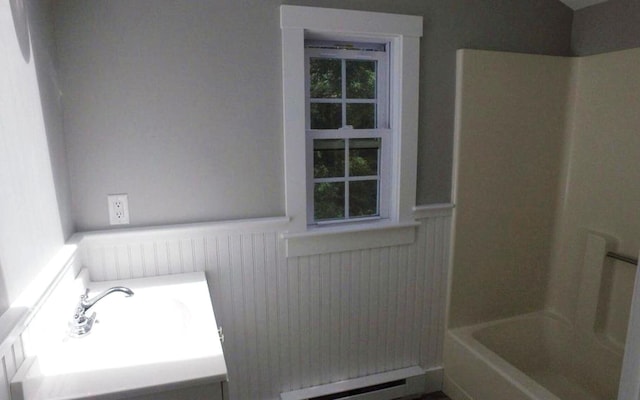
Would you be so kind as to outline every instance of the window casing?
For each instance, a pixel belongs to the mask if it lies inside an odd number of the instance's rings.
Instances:
[[[311,245],[328,251],[334,248],[342,250],[362,248],[370,248],[373,242],[390,246],[390,231],[399,239],[395,243],[402,243],[413,236],[414,218],[417,154],[418,104],[420,41],[422,34],[422,17],[406,15],[298,6],[282,5],[280,9],[282,36],[283,76],[283,114],[285,169],[285,199],[286,213],[290,220],[287,235],[287,254],[305,254]],[[388,217],[359,224],[331,224],[327,226],[309,225],[309,209],[307,199],[309,193],[308,160],[314,149],[309,150],[308,132],[306,118],[306,102],[305,69],[305,40],[327,40],[352,41],[389,44],[388,51],[389,83],[388,126],[391,137],[381,146],[388,151],[389,178]],[[356,231],[364,233],[357,235],[347,234]],[[354,129],[354,134],[361,134],[358,129]]]
[[[317,41],[307,40],[305,44],[305,105],[307,198],[307,221],[309,225],[377,220],[389,217],[389,209],[392,136],[389,120],[389,43],[366,43]]]

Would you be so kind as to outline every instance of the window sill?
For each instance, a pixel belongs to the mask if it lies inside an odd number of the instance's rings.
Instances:
[[[369,222],[343,226],[333,226],[311,227],[306,232],[284,233],[280,234],[286,243],[286,257],[292,257],[305,256],[318,254],[366,249],[410,244],[415,241],[416,227],[421,224],[417,222],[398,223],[392,222]]]

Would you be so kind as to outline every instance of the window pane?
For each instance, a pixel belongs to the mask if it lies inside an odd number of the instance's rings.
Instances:
[[[341,75],[341,59],[314,58],[310,58],[310,98],[341,98],[341,84],[342,80]]]
[[[341,104],[325,103],[310,103],[310,112],[311,116],[310,125],[310,129],[339,129],[342,125],[342,108]]]
[[[368,180],[366,181],[355,181],[349,183],[349,202],[350,216],[354,217],[373,216],[378,215],[378,180]]]
[[[354,99],[376,99],[376,61],[348,60],[346,62],[346,80],[347,84],[346,89],[347,98]]]
[[[314,178],[344,177],[345,171],[345,140],[341,139],[318,139],[314,141]]]
[[[345,215],[344,209],[345,193],[345,182],[333,182],[331,183],[316,183],[314,189],[314,217],[316,221],[332,219],[342,219]]]
[[[351,103],[346,105],[347,119],[346,125],[352,125],[354,129],[375,129],[376,125],[375,104],[370,103],[358,104]]]
[[[378,176],[378,167],[381,139],[379,138],[368,138],[366,139],[351,139],[349,142],[349,176]]]

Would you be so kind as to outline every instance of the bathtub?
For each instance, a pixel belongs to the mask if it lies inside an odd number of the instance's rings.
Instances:
[[[445,382],[444,390],[453,400],[616,400],[623,351],[595,333],[587,332],[576,332],[569,323],[549,312],[542,311],[477,325],[449,330],[445,338],[444,361]]]

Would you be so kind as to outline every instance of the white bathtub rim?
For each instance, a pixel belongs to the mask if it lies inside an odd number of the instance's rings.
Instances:
[[[473,332],[496,325],[530,319],[547,318],[557,321],[565,326],[573,335],[577,334],[590,336],[594,344],[616,356],[622,357],[625,347],[621,347],[612,342],[609,338],[594,330],[589,331],[579,330],[573,322],[561,315],[550,310],[542,310],[518,315],[461,327],[450,329],[447,331],[462,335],[472,335]],[[482,345],[473,336],[472,339]]]
[[[563,324],[574,334],[578,333],[582,335],[587,335],[591,336],[595,343],[607,351],[617,356],[622,356],[624,350],[624,346],[616,343],[606,336],[594,329],[590,331],[578,330],[577,326],[572,321],[561,315],[550,310],[541,310],[532,312],[480,323],[451,329],[449,331],[463,332],[470,331],[472,332],[496,325],[523,320],[540,318],[540,317],[553,319]]]
[[[568,319],[550,310],[542,310],[514,316],[451,329],[446,332],[447,339],[452,340],[459,346],[461,346],[484,364],[490,367],[497,375],[502,377],[533,400],[562,400],[533,378],[513,365],[486,346],[479,340],[474,337],[475,332],[498,325],[516,323],[523,320],[540,319],[551,319],[561,324],[563,329],[569,330],[570,340],[574,341],[576,336],[589,340],[590,346],[595,346],[601,350],[607,352],[616,357],[622,357],[623,350],[612,344],[607,337],[602,335],[595,330],[587,331],[580,329]],[[448,379],[459,387],[460,383]],[[445,364],[445,378],[447,368]]]
[[[447,332],[447,335],[458,344],[462,346],[498,374],[527,396],[534,400],[562,400],[545,388],[528,375],[521,371],[477,340],[473,337],[473,333],[481,329],[502,323],[528,319],[541,318],[552,318],[566,323],[562,318],[553,313],[546,311],[539,311],[507,318],[454,329]],[[451,380],[456,386],[460,387],[455,381]],[[445,364],[445,373],[447,368]]]
[[[449,329],[449,331],[463,334],[463,335],[496,325],[512,322],[530,319],[545,318],[549,318],[557,321],[567,326],[567,328],[573,330],[575,326],[568,319],[550,310],[541,310],[527,313],[479,323],[478,324],[470,325]]]
[[[452,332],[448,332],[452,339],[469,351],[487,365],[495,372],[533,400],[561,400],[530,377],[487,348],[479,342],[469,336],[469,337],[477,345],[477,349]]]

